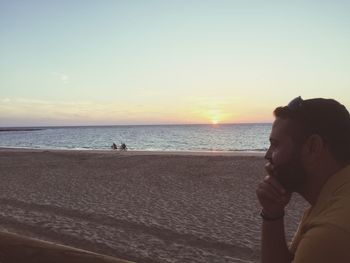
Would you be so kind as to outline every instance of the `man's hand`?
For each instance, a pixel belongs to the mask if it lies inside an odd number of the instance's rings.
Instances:
[[[260,203],[263,209],[263,213],[269,217],[273,218],[277,218],[283,216],[285,206],[290,202],[291,194],[287,192],[275,178],[271,175],[267,175],[264,179],[259,185],[256,191],[257,196]],[[268,172],[270,172],[267,168]]]
[[[269,173],[259,185],[256,191],[259,201],[263,209],[263,213],[266,217],[277,220],[263,220],[262,230],[261,263],[290,263],[292,258],[287,246],[284,229],[284,220],[282,220],[285,206],[290,202],[291,194],[286,191],[276,179],[273,175],[272,171],[268,171]]]

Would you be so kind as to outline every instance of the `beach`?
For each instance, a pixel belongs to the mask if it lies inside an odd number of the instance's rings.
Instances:
[[[260,231],[261,219],[259,215],[260,207],[255,194],[256,187],[265,175],[263,153],[237,153],[207,152],[197,153],[109,151],[44,150],[0,149],[0,230],[87,250],[136,262],[259,262]],[[287,238],[291,239],[306,205],[298,196],[294,196],[287,209],[286,222]]]

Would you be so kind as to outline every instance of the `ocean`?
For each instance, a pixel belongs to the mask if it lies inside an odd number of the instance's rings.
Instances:
[[[202,125],[143,125],[121,126],[90,126],[68,127],[44,127],[12,129],[2,128],[0,135],[0,147],[43,149],[54,149],[105,150],[110,149],[113,142],[118,146],[124,143],[127,145],[128,150],[147,151],[239,151],[255,152],[266,151],[269,144],[268,140],[272,124],[236,124]]]

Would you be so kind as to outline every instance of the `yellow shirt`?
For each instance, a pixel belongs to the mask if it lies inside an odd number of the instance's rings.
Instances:
[[[349,165],[335,174],[328,180],[322,189],[315,205],[305,211],[304,215],[297,232],[289,249],[294,256],[293,263],[350,263],[350,165]]]

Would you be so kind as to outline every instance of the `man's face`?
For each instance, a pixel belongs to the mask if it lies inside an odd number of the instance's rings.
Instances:
[[[277,118],[273,124],[273,125],[270,137],[270,146],[264,158],[269,161],[266,165],[266,169],[270,176],[275,177],[284,188],[289,192],[298,192],[305,181],[306,175],[301,159],[301,146],[294,143],[288,129],[293,125],[291,121],[286,119]]]

